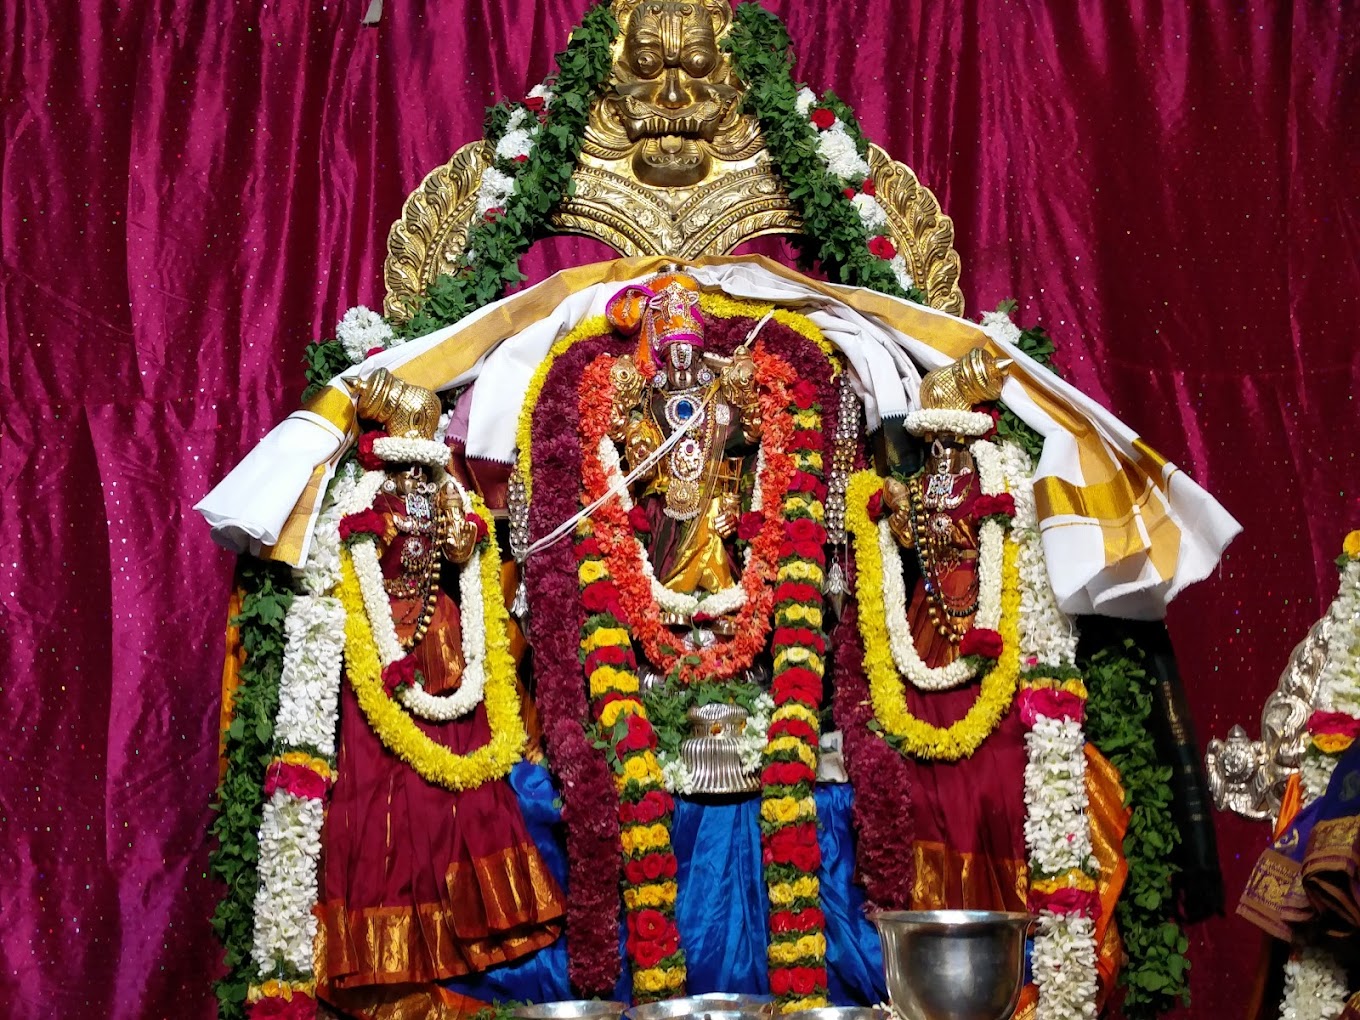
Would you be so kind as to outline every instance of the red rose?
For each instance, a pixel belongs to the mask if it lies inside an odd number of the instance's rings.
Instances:
[[[1009,493],[985,494],[977,496],[973,502],[972,511],[979,519],[996,516],[1014,517],[1015,513],[1014,497]]]
[[[795,967],[790,969],[792,991],[796,994],[803,996],[814,994],[820,983],[825,983],[825,970],[820,968]]]
[[[789,490],[797,492],[809,492],[815,495],[819,494],[822,482],[813,475],[803,471],[794,471]]]
[[[622,618],[623,614],[618,591],[615,585],[601,581],[589,584],[582,592],[582,603],[589,613],[611,613],[617,617]]]
[[[796,702],[806,706],[815,708],[820,704],[822,692],[822,684],[820,679],[815,681],[789,682],[780,678],[773,684],[772,697],[777,706],[792,702]],[[815,733],[810,740],[815,744],[817,739]]]
[[[992,424],[989,430],[980,438],[987,439],[993,439],[997,433],[997,427],[1001,417],[1001,412],[994,406],[982,407],[983,412],[988,414],[992,420]]]
[[[532,112],[537,113],[545,108],[545,98],[541,96],[528,96],[522,102],[525,107]]]
[[[833,111],[824,107],[820,107],[812,111],[811,116],[812,123],[820,130],[826,130],[832,127],[836,120],[836,116]]]
[[[632,655],[631,648],[624,646],[605,646],[593,650],[587,654],[584,664],[584,671],[587,676],[603,665],[614,666],[635,666],[635,660]]]
[[[872,177],[866,177],[860,186],[861,193],[872,197],[876,195],[876,186]]]
[[[997,659],[1002,653],[1004,646],[1001,636],[996,630],[975,627],[965,634],[960,642],[959,651],[961,656],[979,656],[991,659]]]
[[[649,721],[637,714],[633,714],[626,717],[624,736],[617,742],[616,749],[620,754],[631,751],[641,751],[656,747],[656,735]]]
[[[761,780],[763,785],[770,785],[791,786],[805,782],[813,782],[815,778],[815,772],[803,762],[773,762],[766,766],[762,772]]]
[[[801,379],[793,386],[791,395],[794,403],[799,409],[809,409],[819,402],[819,394],[816,386],[806,379]]]
[[[670,796],[663,791],[651,790],[633,806],[635,821],[639,824],[652,824],[661,818],[673,809],[673,801]]]
[[[668,929],[668,922],[664,914],[654,909],[644,909],[633,915],[634,930],[639,939],[653,941],[663,934]]]
[[[867,510],[870,520],[875,523],[879,522],[884,515],[884,511],[883,493],[881,489],[877,489],[871,496],[867,502]]]
[[[775,603],[790,602],[810,603],[820,601],[822,595],[814,586],[800,582],[784,582],[777,587],[774,594]]]
[[[357,458],[361,467],[371,471],[380,470],[384,467],[384,463],[373,451],[373,442],[379,438],[386,438],[388,434],[382,430],[371,430],[360,435],[357,445]]]
[[[776,627],[772,639],[772,644],[777,647],[798,645],[810,648],[819,654],[823,654],[825,650],[825,640],[822,635],[808,628],[796,627]]]
[[[786,526],[786,532],[791,539],[798,542],[812,542],[818,545],[826,543],[826,532],[824,526],[809,518],[800,518],[789,522]]]
[[[386,349],[382,346],[378,345],[367,350],[365,354],[365,359],[372,357],[377,354],[381,353]]]
[[[576,556],[578,560],[583,560],[594,557],[601,557],[603,554],[599,542],[595,537],[591,536],[577,543],[575,550]]]
[[[527,162],[528,158],[529,158],[527,154],[520,153],[514,156],[513,159],[514,162],[520,164]]]
[[[769,975],[771,991],[774,995],[780,996],[789,994],[791,990],[791,971],[783,968],[769,970]]]
[[[492,207],[487,209],[483,216],[484,220],[487,222],[491,222],[504,213],[504,207]]]
[[[408,655],[391,663],[383,669],[382,676],[384,689],[390,694],[394,694],[402,688],[414,686],[416,678],[416,662],[413,656]]]
[[[1095,919],[1099,911],[1099,901],[1095,890],[1084,890],[1068,887],[1056,890],[1050,894],[1030,894],[1030,909],[1045,909],[1057,914],[1081,914]]]
[[[628,949],[639,968],[644,969],[656,966],[665,955],[662,947],[655,942],[639,940],[629,940]]]
[[[790,826],[775,832],[766,840],[774,862],[791,865],[802,872],[814,872],[821,863],[820,850],[817,842],[815,827],[806,824]]]
[[[1040,716],[1057,719],[1083,720],[1085,701],[1071,692],[1049,688],[1033,688],[1020,691],[1018,698],[1018,707],[1022,721],[1032,728]]]
[[[647,881],[643,866],[642,860],[630,860],[625,863],[624,872],[626,881],[632,885],[640,885]],[[621,805],[620,814],[620,820],[623,821],[624,808],[632,806],[629,805]]]
[[[650,534],[652,530],[651,523],[643,507],[635,505],[628,513],[629,522],[633,530],[641,534]]]
[[[1360,737],[1360,720],[1341,712],[1329,711],[1314,711],[1307,721],[1307,729],[1310,734],[1320,734],[1356,737]]]
[[[737,529],[737,537],[743,541],[749,542],[754,540],[759,535],[763,521],[763,515],[759,512],[749,511],[739,515]]]
[[[273,761],[267,770],[264,788],[265,797],[269,797],[279,788],[297,797],[316,800],[324,796],[328,784],[326,779],[316,772],[303,765],[291,764],[280,761]]]
[[[820,451],[824,449],[824,445],[821,434],[811,429],[799,429],[794,432],[789,443],[790,448],[801,450]]]
[[[846,199],[852,200],[856,197],[857,193],[856,189],[854,187],[848,186],[842,190]]]
[[[469,513],[465,515],[467,522],[473,525],[476,531],[476,543],[479,544],[487,538],[488,532],[488,528],[486,522],[479,514],[473,513]]]
[[[382,514],[374,510],[369,509],[342,518],[339,524],[338,531],[342,541],[347,542],[360,535],[368,535],[381,536],[386,530],[386,521]]]
[[[807,723],[800,719],[780,719],[771,724],[768,731],[768,738],[773,739],[780,736],[791,736],[801,740],[813,747],[818,745],[819,738],[815,730]]]
[[[664,871],[664,863],[661,858],[666,855],[658,854],[650,854],[641,860],[644,872],[648,880],[655,881],[663,877]]]
[[[823,679],[812,670],[806,667],[799,666],[790,668],[781,672],[777,678],[778,683],[782,685],[816,685],[819,689]]]
[[[885,235],[879,235],[870,239],[868,243],[868,249],[870,253],[881,259],[890,260],[896,256],[897,252],[895,246],[889,237]]]

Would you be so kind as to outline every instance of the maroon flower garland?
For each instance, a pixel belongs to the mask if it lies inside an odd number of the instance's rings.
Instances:
[[[854,793],[852,816],[856,833],[856,868],[867,895],[866,908],[909,909],[915,877],[914,841],[915,837],[910,791],[911,781],[904,758],[870,728],[873,714],[858,627],[857,607],[852,598],[845,606],[833,636],[835,650],[833,715],[836,725],[842,731],[844,759]],[[846,581],[853,591],[853,560]]]
[[[588,708],[578,655],[580,630],[586,615],[578,594],[577,566],[571,543],[562,541],[537,552],[526,565],[526,587],[531,606],[540,608],[529,619],[537,681],[536,696],[543,720],[547,753],[561,790],[568,862],[568,963],[570,983],[580,995],[610,996],[619,978],[619,891],[622,869],[617,796],[609,763],[585,730]],[[558,478],[579,478],[580,451],[576,383],[592,358],[615,346],[609,335],[577,343],[559,356],[543,387],[538,403],[548,412],[534,415],[531,437],[534,470]],[[529,515],[531,537],[541,537],[579,509],[579,488],[559,485],[536,485]]]

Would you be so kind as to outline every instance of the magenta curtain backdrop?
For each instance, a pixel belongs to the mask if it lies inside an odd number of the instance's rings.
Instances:
[[[296,400],[302,385],[301,348],[355,302],[380,307],[384,238],[409,189],[479,131],[483,106],[539,81],[586,3],[389,1],[376,29],[359,25],[369,0],[6,2],[3,27],[3,387],[0,398],[0,686],[6,730],[0,764],[0,1008],[5,1017],[208,1017],[217,962],[205,833],[214,782],[223,614],[233,564],[190,508]],[[1360,190],[1360,3],[1272,0],[778,3],[770,5],[790,22],[803,79],[854,103],[870,136],[917,170],[954,218],[971,313],[1017,297],[1022,320],[1050,326],[1065,371],[1217,495],[1247,527],[1217,574],[1177,602],[1170,618],[1201,739],[1254,719],[1288,652],[1334,594],[1333,560],[1346,528],[1356,526]],[[1215,919],[1193,932],[1194,1016],[1240,1016],[1258,941],[1244,922]],[[1219,817],[1219,840],[1233,900],[1266,834],[1261,826]],[[559,258],[601,258],[599,248],[565,242],[535,256],[536,275]]]

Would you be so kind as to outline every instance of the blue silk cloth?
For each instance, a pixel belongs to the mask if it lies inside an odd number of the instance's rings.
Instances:
[[[679,866],[676,916],[687,960],[689,992],[769,993],[766,957],[769,907],[762,874],[758,796],[704,800],[678,798],[671,835]],[[819,785],[816,796],[820,828],[822,909],[826,917],[827,962],[830,997],[839,1006],[886,1001],[878,936],[863,912],[864,892],[853,880],[854,854],[851,821],[852,789],[846,784]],[[523,959],[448,983],[449,987],[483,1001],[554,1001],[573,997],[568,983],[566,942],[565,938]],[[509,776],[531,834],[558,881],[566,888],[566,861],[555,791],[544,767],[521,762]],[[626,959],[614,998],[630,1001]],[[621,916],[620,953],[624,937]]]

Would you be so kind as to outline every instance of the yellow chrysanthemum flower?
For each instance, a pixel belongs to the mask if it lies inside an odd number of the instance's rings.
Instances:
[[[620,715],[638,715],[645,718],[646,714],[641,704],[637,701],[629,699],[622,699],[613,701],[605,705],[600,714],[600,724],[606,729],[611,729],[616,723]],[[592,687],[592,696],[601,696],[596,694]]]
[[[1346,556],[1352,559],[1360,558],[1360,530],[1354,530],[1347,534],[1343,542],[1343,551]]]
[[[578,578],[582,586],[596,582],[607,574],[607,567],[603,560],[597,559],[585,559],[578,565]]]
[[[616,692],[631,694],[639,691],[639,679],[633,671],[622,670],[612,666],[601,666],[592,671],[589,682],[591,697],[600,697],[607,693]]]

